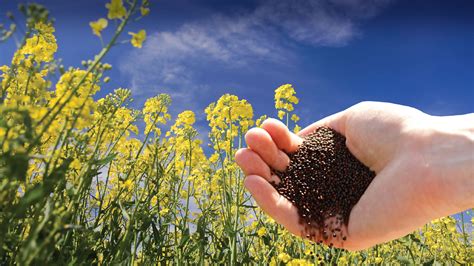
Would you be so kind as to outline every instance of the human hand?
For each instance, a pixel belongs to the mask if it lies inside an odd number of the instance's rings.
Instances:
[[[248,148],[239,150],[236,154],[236,161],[242,169],[246,176],[244,183],[260,207],[269,215],[295,235],[302,236],[303,226],[299,222],[298,211],[294,205],[278,193],[268,181],[277,181],[278,177],[272,176],[270,168],[282,171],[289,165],[289,159],[285,152],[290,153],[296,151],[303,140],[302,137],[312,132],[318,127],[327,126],[337,131],[346,137],[346,144],[353,155],[377,174],[372,182],[351,212],[348,225],[342,228],[346,241],[333,243],[337,247],[342,247],[349,250],[359,250],[403,236],[433,219],[452,214],[474,206],[474,115],[443,117],[431,116],[413,108],[394,104],[374,102],[364,102],[315,123],[302,130],[298,135],[291,133],[285,125],[277,120],[267,119],[260,128],[252,128],[245,136]]]

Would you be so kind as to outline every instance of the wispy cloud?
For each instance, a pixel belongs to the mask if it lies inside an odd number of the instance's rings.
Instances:
[[[388,4],[391,0],[322,0],[318,1],[306,0],[261,0],[254,10],[230,16],[218,14],[200,21],[182,25],[179,29],[173,32],[159,32],[151,34],[143,49],[135,51],[122,61],[120,68],[123,73],[130,76],[132,89],[138,98],[147,96],[157,90],[169,93],[178,104],[191,109],[202,108],[195,99],[209,89],[209,76],[217,75],[224,69],[231,71],[253,71],[263,64],[273,64],[282,65],[294,62],[298,58],[293,49],[299,43],[315,46],[344,46],[359,33],[357,26],[360,21],[372,17]]]
[[[221,15],[216,15],[207,20],[185,25],[175,32],[159,32],[152,34],[148,39],[143,49],[134,51],[130,55],[134,60],[124,59],[119,67],[123,72],[131,76],[133,86],[140,89],[134,92],[139,95],[147,93],[149,84],[164,87],[161,89],[173,88],[167,91],[178,97],[182,96],[185,98],[190,92],[190,87],[196,88],[196,75],[203,73],[211,73],[220,68],[239,68],[259,62],[281,62],[286,58],[290,57],[290,50],[285,48],[285,44],[278,41],[278,36],[274,29],[265,28],[261,20],[257,20],[255,16],[249,15],[230,17],[225,17]],[[198,86],[202,91],[203,85]]]

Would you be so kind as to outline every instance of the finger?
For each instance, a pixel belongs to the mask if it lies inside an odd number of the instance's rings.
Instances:
[[[245,178],[244,183],[245,186],[250,192],[257,203],[264,212],[270,216],[278,223],[284,226],[290,232],[298,236],[302,236],[304,227],[299,222],[299,216],[296,207],[284,197],[278,193],[274,187],[264,179],[262,177],[255,175],[250,175]]]
[[[257,175],[263,177],[270,182],[275,182],[277,185],[280,181],[279,177],[271,174],[271,171],[269,167],[262,159],[259,155],[250,149],[246,148],[238,150],[235,155],[235,159],[237,164],[239,165],[246,176],[251,175]]]
[[[269,134],[279,149],[283,150],[289,153],[295,152],[303,141],[302,138],[293,133],[289,131],[285,124],[278,120],[270,118],[266,120],[262,123],[261,128],[265,129]]]
[[[298,132],[298,136],[302,137],[307,135],[313,132],[318,128],[324,126],[331,128],[345,136],[345,123],[347,111],[342,111],[340,112],[339,112],[324,118],[310,125]]]
[[[270,167],[279,171],[284,171],[289,164],[289,159],[287,155],[277,147],[272,138],[267,131],[261,128],[252,128],[246,133],[245,138],[247,145],[263,159]]]

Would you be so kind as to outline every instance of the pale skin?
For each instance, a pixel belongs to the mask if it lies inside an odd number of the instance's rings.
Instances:
[[[277,192],[269,182],[279,182],[279,178],[271,174],[271,168],[282,171],[290,164],[287,154],[296,151],[302,142],[302,137],[322,126],[327,126],[346,136],[346,144],[353,155],[375,172],[376,176],[351,212],[348,225],[343,227],[343,232],[347,237],[346,241],[336,241],[333,246],[351,250],[360,250],[404,236],[434,219],[459,212],[474,207],[474,114],[441,117],[428,115],[414,108],[393,104],[377,102],[363,102],[308,126],[297,134],[291,133],[284,124],[274,119],[268,119],[258,128],[250,129],[245,136],[248,148],[240,149],[234,157],[246,176],[244,184],[260,207],[270,216],[293,234],[303,237],[303,228],[299,221],[296,207]]]

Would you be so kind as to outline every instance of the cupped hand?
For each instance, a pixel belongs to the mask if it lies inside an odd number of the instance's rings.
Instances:
[[[268,119],[258,128],[250,129],[245,137],[248,148],[240,149],[236,154],[236,161],[242,169],[246,176],[244,183],[259,206],[269,215],[293,234],[303,237],[303,227],[299,222],[298,211],[292,203],[278,193],[269,182],[279,180],[278,176],[272,175],[271,169],[284,171],[290,162],[286,153],[293,153],[303,141],[303,137],[321,126],[327,126],[337,131],[346,137],[346,144],[353,155],[377,174],[372,182],[351,212],[348,225],[341,228],[347,237],[346,241],[337,241],[333,246],[353,250],[359,250],[406,235],[432,219],[451,214],[453,207],[444,201],[444,196],[448,191],[439,172],[435,172],[436,167],[432,166],[426,151],[427,142],[432,136],[432,117],[416,109],[394,104],[374,102],[364,102],[314,123],[296,134],[290,132],[284,124],[274,119]]]

